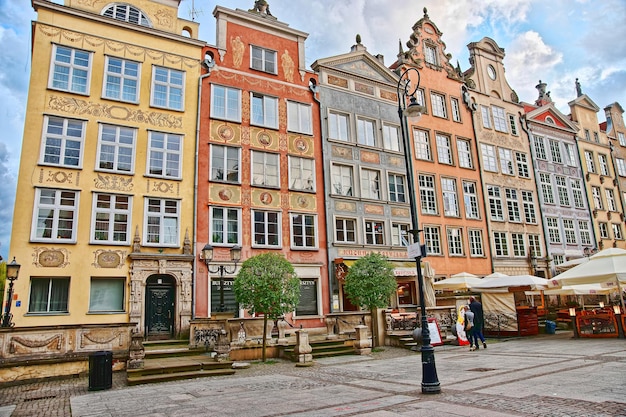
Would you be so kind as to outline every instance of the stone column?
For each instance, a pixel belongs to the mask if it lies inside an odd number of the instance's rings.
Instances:
[[[356,333],[356,339],[354,342],[354,347],[357,354],[362,355],[366,355],[371,353],[372,341],[368,336],[368,327],[364,325],[359,325],[355,327]]]
[[[143,344],[143,334],[139,331],[133,331],[131,338],[131,343],[129,349],[129,359],[127,363],[127,369],[140,369],[144,367],[145,350]]]
[[[297,355],[298,360],[295,366],[309,366],[313,365],[312,354],[312,348],[309,343],[309,338],[308,331],[301,329],[296,331],[296,344],[293,352]]]

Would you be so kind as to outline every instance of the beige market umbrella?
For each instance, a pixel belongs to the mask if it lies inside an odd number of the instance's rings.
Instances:
[[[515,276],[504,276],[496,278],[486,279],[480,283],[471,287],[472,290],[479,291],[492,291],[496,290],[507,291],[512,287],[528,287],[532,290],[540,290],[547,289],[549,284],[548,280],[531,275],[517,275]]]
[[[435,292],[433,286],[435,272],[431,265],[428,261],[423,261],[423,269],[424,287],[425,303],[427,307],[432,307],[436,306],[436,301]]]
[[[443,280],[435,282],[433,285],[434,289],[440,290],[451,291],[466,290],[473,286],[483,281],[480,278],[473,274],[466,272],[461,272]]]

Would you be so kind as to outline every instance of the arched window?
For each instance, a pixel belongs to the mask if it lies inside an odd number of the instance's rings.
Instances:
[[[135,7],[127,4],[114,4],[107,7],[102,13],[102,15],[108,17],[127,22],[132,23],[139,25],[148,27],[152,27],[151,23],[147,17],[142,11]]]

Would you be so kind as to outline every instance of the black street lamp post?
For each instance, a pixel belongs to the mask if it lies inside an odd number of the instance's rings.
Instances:
[[[213,248],[207,243],[202,250],[201,257],[204,260],[207,267],[208,273],[219,273],[220,281],[220,299],[219,312],[225,312],[224,293],[224,274],[233,274],[237,268],[237,264],[241,258],[241,249],[239,246],[235,246],[230,249],[231,260],[234,264],[231,269],[226,265],[215,265],[215,268],[211,269],[210,263],[213,259]],[[210,279],[209,284],[210,286]]]
[[[14,327],[14,323],[12,321],[13,316],[11,312],[12,301],[13,295],[13,291],[14,281],[18,279],[19,272],[21,265],[17,263],[14,257],[11,263],[6,265],[6,277],[9,281],[9,284],[7,294],[7,299],[5,305],[5,309],[4,313],[2,317],[1,327],[6,328]]]
[[[413,123],[417,122],[425,108],[418,104],[415,94],[419,88],[420,76],[418,69],[411,67],[403,71],[397,84],[398,106],[398,113],[401,123],[401,130],[405,159],[407,179],[407,189],[409,197],[412,225],[413,245],[417,246],[409,252],[414,253],[416,262],[420,308],[422,345],[421,349],[422,363],[422,394],[437,394],[441,392],[440,384],[437,375],[435,362],[434,349],[431,343],[428,321],[426,313],[424,281],[421,268],[421,259],[425,254],[425,247],[420,245],[417,212],[417,208],[411,147],[410,145],[407,119],[411,119]],[[413,70],[417,76],[417,82],[412,89],[409,74]],[[407,107],[407,98],[409,102]]]

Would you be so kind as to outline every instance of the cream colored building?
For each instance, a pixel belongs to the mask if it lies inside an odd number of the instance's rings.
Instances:
[[[32,67],[10,253],[22,266],[15,288],[16,295],[12,310],[15,326],[58,326],[61,343],[72,338],[63,336],[62,327],[90,325],[92,336],[81,338],[81,348],[102,348],[128,343],[121,329],[131,324],[150,338],[171,338],[187,331],[192,314],[194,191],[197,107],[201,51],[205,43],[198,40],[198,23],[177,18],[180,0],[127,0],[118,3],[100,0],[65,0],[64,6],[45,0],[32,0],[38,18],[33,22]],[[106,335],[92,333],[100,326],[107,328]],[[28,352],[28,340],[21,348]]]

